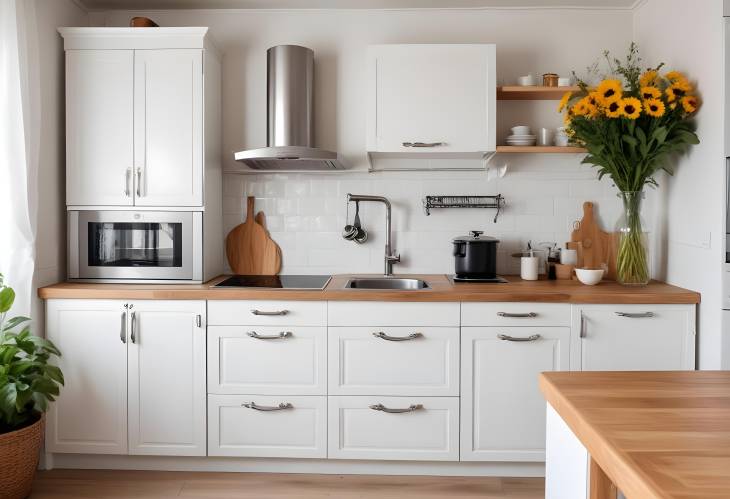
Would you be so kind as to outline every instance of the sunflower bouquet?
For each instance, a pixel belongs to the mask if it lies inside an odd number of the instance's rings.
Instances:
[[[672,175],[671,160],[673,155],[684,152],[690,145],[700,143],[690,118],[698,110],[698,100],[693,86],[685,75],[677,71],[661,72],[663,64],[642,70],[636,45],[632,43],[625,61],[610,58],[608,52],[604,53],[611,76],[602,79],[598,85],[591,86],[581,79],[576,80],[580,91],[565,93],[559,104],[558,111],[563,113],[567,133],[574,145],[585,147],[588,153],[581,163],[597,166],[599,179],[609,176],[620,191],[624,206],[624,213],[618,227],[617,279],[624,284],[646,284],[649,280],[649,272],[646,236],[642,231],[639,211],[644,185],[658,186],[654,175],[662,170]]]

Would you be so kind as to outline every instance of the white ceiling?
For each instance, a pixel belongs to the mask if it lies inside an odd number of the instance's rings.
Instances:
[[[89,10],[152,10],[185,9],[405,9],[428,8],[587,8],[628,9],[632,8],[643,0],[76,0]]]

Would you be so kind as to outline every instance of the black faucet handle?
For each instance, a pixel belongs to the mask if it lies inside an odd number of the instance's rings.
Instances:
[[[471,233],[471,234],[474,238],[478,238],[485,232],[481,231],[473,230],[469,232]]]

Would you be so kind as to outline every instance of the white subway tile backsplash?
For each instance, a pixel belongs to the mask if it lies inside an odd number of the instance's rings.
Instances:
[[[245,218],[245,195],[257,195],[256,210],[264,210],[272,237],[282,248],[284,273],[344,272],[381,273],[383,268],[385,210],[381,204],[361,203],[360,218],[370,237],[363,246],[343,239],[340,234],[345,223],[352,223],[355,208],[351,203],[347,220],[346,193],[381,195],[388,197],[392,202],[393,246],[402,256],[402,263],[395,266],[395,272],[453,273],[452,238],[480,230],[499,239],[498,270],[502,273],[519,273],[519,261],[510,254],[524,248],[528,242],[554,241],[561,245],[568,240],[575,221],[581,218],[583,201],[596,202],[596,215],[604,230],[611,231],[621,211],[621,204],[609,179],[598,181],[594,170],[565,159],[549,158],[544,162],[531,159],[531,163],[512,165],[505,177],[487,181],[485,172],[418,172],[310,174],[306,173],[286,174],[226,175],[224,183],[224,227],[227,232]],[[506,205],[494,224],[495,209],[439,209],[425,215],[422,202],[425,195],[494,195],[499,192],[505,197]],[[653,221],[653,206],[650,198],[645,202],[644,219]]]

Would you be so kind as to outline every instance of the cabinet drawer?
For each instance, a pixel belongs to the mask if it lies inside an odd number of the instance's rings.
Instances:
[[[455,397],[328,397],[328,458],[433,461],[457,461],[459,457],[458,444],[459,422],[458,411],[459,399]],[[392,413],[373,409],[372,406],[395,410],[407,410],[408,412]],[[415,410],[408,409],[416,406]]]
[[[244,393],[267,394],[326,395],[326,346],[327,330],[323,327],[294,326],[290,327],[254,326],[209,326],[208,331],[207,349],[208,361],[208,393],[227,394],[239,394]]]
[[[461,326],[564,326],[569,327],[571,322],[571,304],[535,303],[462,303],[461,310]]]
[[[208,455],[213,456],[281,457],[304,458],[325,458],[327,453],[326,444],[326,415],[327,397],[295,396],[220,395],[208,395]]]
[[[415,303],[401,302],[330,302],[328,309],[328,326],[427,326],[458,327],[460,322],[459,314],[460,306],[458,302]]]
[[[244,300],[220,301],[211,299],[208,303],[208,320],[210,325],[273,325],[278,326],[283,325],[296,326],[323,326],[327,324],[327,302],[287,301]]]
[[[404,395],[459,396],[459,328],[405,327],[333,327],[328,330],[328,360],[329,395]]]

